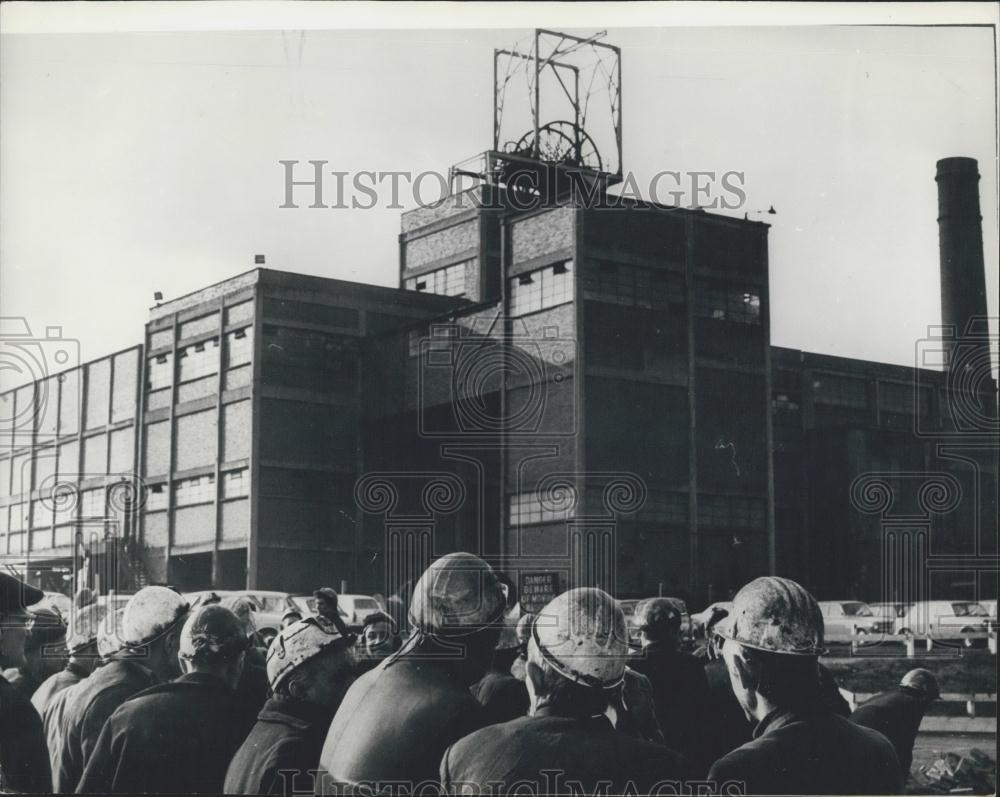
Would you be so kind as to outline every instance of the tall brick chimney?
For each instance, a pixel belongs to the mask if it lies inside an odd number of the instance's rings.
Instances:
[[[987,313],[984,256],[978,184],[980,177],[975,159],[966,157],[950,157],[938,161],[936,180],[938,188],[942,325],[955,329],[949,340],[944,341],[949,354],[948,364],[958,364],[952,355],[956,343],[973,330],[968,326],[973,319],[986,319]],[[987,359],[989,355],[988,340],[984,335]],[[985,333],[985,320],[981,320],[982,329]],[[964,345],[968,347],[969,341],[966,336]]]

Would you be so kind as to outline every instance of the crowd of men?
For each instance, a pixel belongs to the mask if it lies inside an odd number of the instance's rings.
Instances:
[[[8,668],[0,679],[0,790],[16,792],[298,794],[661,794],[712,793],[781,794],[902,794],[919,721],[938,694],[938,683],[928,670],[910,671],[899,687],[872,700],[852,714],[820,661],[825,630],[815,598],[793,580],[759,577],[736,594],[732,610],[712,617],[704,659],[680,650],[681,613],[671,599],[649,599],[636,609],[641,650],[632,647],[623,611],[611,596],[596,588],[573,588],[511,626],[509,595],[495,570],[475,555],[455,552],[432,563],[408,597],[408,634],[384,612],[367,617],[359,639],[343,624],[333,589],[317,590],[317,616],[286,615],[275,639],[263,649],[245,598],[209,599],[192,608],[181,594],[164,586],[145,587],[110,618],[76,605],[61,639],[52,620],[25,609],[43,599],[40,591],[0,573],[0,660]]]

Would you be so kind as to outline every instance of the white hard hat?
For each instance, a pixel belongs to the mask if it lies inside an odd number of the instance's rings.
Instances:
[[[429,566],[416,584],[410,606],[410,623],[425,633],[456,634],[471,633],[500,621],[506,608],[506,599],[496,574],[486,561],[470,553],[458,552],[441,557]]]
[[[122,631],[124,645],[133,647],[147,644],[184,619],[189,612],[189,604],[180,594],[166,587],[158,586],[150,586],[142,589],[131,598],[125,607]]]
[[[728,616],[713,627],[716,634],[746,647],[770,653],[816,657],[824,652],[824,622],[821,610],[815,598],[799,584],[789,579],[773,576],[764,576],[756,579],[743,587],[734,597],[733,606]]]
[[[562,676],[582,685],[607,689],[618,686],[623,681],[628,645],[628,638],[624,615],[612,597],[600,589],[590,588],[577,588],[561,594],[548,603],[531,624],[530,657],[532,650]]]
[[[123,648],[123,625],[125,608],[116,610],[112,615],[104,617],[100,622],[97,637],[97,650],[101,658],[107,658]]]
[[[268,649],[266,661],[267,675],[272,691],[280,684],[299,666],[323,652],[338,647],[346,647],[350,644],[332,623],[323,622],[321,618],[310,617],[291,624],[277,634]]]

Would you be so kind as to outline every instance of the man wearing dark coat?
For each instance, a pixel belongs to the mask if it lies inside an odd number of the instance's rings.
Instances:
[[[52,788],[50,763],[41,720],[29,699],[0,676],[0,791],[31,792],[50,792]],[[43,600],[43,592],[16,579],[6,573],[0,572],[0,666],[19,667],[24,663],[24,645],[29,614],[26,608]]]
[[[879,732],[889,739],[895,749],[904,777],[908,775],[912,764],[913,746],[923,718],[930,705],[941,696],[937,678],[927,669],[917,668],[906,673],[897,687],[874,696],[857,708],[851,716],[851,721]]]
[[[166,587],[150,586],[142,589],[131,598],[123,613],[119,649],[109,655],[108,660],[89,677],[71,688],[59,721],[61,742],[53,753],[59,760],[53,767],[54,791],[61,793],[74,792],[108,718],[129,698],[161,682],[169,680],[179,674],[177,648],[181,624],[187,616],[189,606],[181,596]]]
[[[241,723],[234,691],[242,670],[247,640],[241,623],[230,610],[215,604],[200,607],[188,618],[181,633],[179,655],[185,673],[174,681],[154,686],[129,699],[114,712],[104,726],[76,789],[77,793],[139,794],[149,792],[184,794],[221,792],[229,762],[250,729]]]
[[[445,794],[462,794],[463,784],[476,784],[498,796],[522,794],[613,794],[682,793],[682,782],[691,776],[682,755],[657,744],[616,731],[607,713],[623,681],[627,648],[624,616],[611,597],[597,589],[573,589],[552,600],[535,619],[526,660],[526,680],[531,698],[531,715],[481,729],[447,748],[440,765],[440,780]]]
[[[312,794],[315,788],[314,775],[330,723],[353,677],[353,659],[350,649],[350,640],[343,637],[334,626],[323,618],[309,618],[294,623],[281,630],[268,650],[267,669],[273,694],[258,715],[256,723],[229,765],[224,786],[225,794]]]

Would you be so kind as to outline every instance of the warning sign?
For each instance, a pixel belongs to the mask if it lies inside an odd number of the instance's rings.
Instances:
[[[522,612],[531,613],[537,613],[559,593],[559,578],[557,572],[532,572],[526,573],[522,572],[519,577],[519,593]]]

